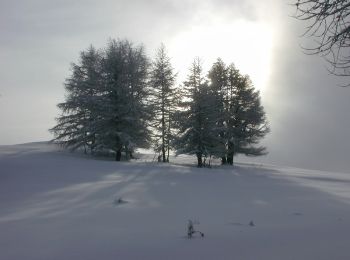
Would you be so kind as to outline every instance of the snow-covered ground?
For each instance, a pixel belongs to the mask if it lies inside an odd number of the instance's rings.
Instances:
[[[94,159],[61,151],[54,146],[41,143],[33,143],[24,145],[0,146],[0,259],[8,260],[71,259],[105,259],[236,259],[263,260],[312,259],[323,260],[350,259],[350,174],[332,173],[271,166],[240,164],[234,167],[219,167],[200,169],[179,164],[184,161],[195,162],[191,157],[176,158],[176,164],[159,164],[151,161],[154,156],[150,155],[131,163]],[[186,233],[188,219],[197,221],[195,228],[205,233],[205,238],[187,239]],[[254,226],[248,225],[252,221]]]

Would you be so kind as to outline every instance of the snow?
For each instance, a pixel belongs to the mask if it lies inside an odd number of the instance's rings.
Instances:
[[[63,151],[45,142],[11,146],[0,146],[0,259],[12,260],[17,259],[35,260],[42,259],[216,259],[260,259],[264,260],[307,259],[349,259],[348,243],[350,234],[350,175],[345,173],[333,173],[264,165],[239,164],[234,167],[219,167],[200,169],[187,165],[196,158],[182,156],[176,159],[174,164],[162,164],[151,162],[154,156],[149,154],[133,162],[117,162],[92,158]],[[204,233],[205,237],[187,238],[187,226],[189,218],[197,223],[194,228]]]

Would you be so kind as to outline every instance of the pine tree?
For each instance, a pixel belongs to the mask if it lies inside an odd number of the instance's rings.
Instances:
[[[197,167],[203,167],[203,157],[210,156],[218,151],[218,140],[216,134],[215,118],[213,118],[212,108],[215,103],[215,99],[211,92],[207,82],[203,79],[201,63],[199,59],[195,59],[192,65],[188,79],[184,84],[182,101],[180,103],[180,108],[177,115],[178,135],[175,141],[175,146],[177,149],[177,154],[195,154],[197,158]]]
[[[104,73],[105,89],[103,96],[105,101],[103,105],[101,116],[101,124],[99,136],[100,147],[104,149],[110,149],[116,152],[116,161],[121,160],[121,155],[124,150],[127,157],[131,156],[135,147],[147,147],[150,140],[150,133],[147,124],[150,117],[150,113],[148,105],[146,101],[149,95],[149,91],[147,87],[148,59],[145,55],[143,47],[134,47],[131,42],[126,40],[122,41],[111,40],[108,45],[102,65]]]
[[[153,116],[152,125],[155,131],[154,136],[155,150],[161,153],[163,163],[164,162],[169,162],[170,143],[172,132],[172,119],[175,108],[175,90],[174,86],[176,77],[171,66],[170,59],[167,55],[165,47],[163,43],[157,51],[155,59],[152,65],[152,68],[150,74],[150,85],[153,92],[151,101],[153,110]]]
[[[262,155],[266,153],[266,148],[261,146],[259,147],[254,146],[269,132],[269,129],[264,110],[261,104],[259,92],[255,90],[251,81],[248,76],[242,76],[232,63],[228,68],[219,58],[211,69],[208,75],[210,82],[210,87],[215,97],[215,101],[214,112],[216,120],[216,124],[219,131],[219,136],[220,144],[225,147],[223,155],[221,155],[222,160],[222,164],[233,164],[233,156],[239,153],[252,156]]]
[[[227,151],[228,161],[232,166],[233,162],[233,156],[236,154],[244,154],[248,156],[257,156],[266,154],[266,147],[260,146],[256,147],[260,140],[262,138],[270,131],[263,106],[261,104],[260,95],[259,91],[255,90],[249,76],[244,76],[240,75],[238,70],[235,69],[232,64],[229,69],[230,73],[229,84],[232,88],[233,92],[230,97],[230,107],[229,111],[231,115],[227,124],[228,126],[227,134],[228,138],[228,153]]]
[[[58,105],[63,114],[57,119],[58,123],[51,131],[56,135],[54,141],[58,141],[68,148],[75,149],[88,146],[93,150],[99,151],[104,150],[113,150],[116,154],[116,160],[120,161],[123,150],[129,158],[135,147],[146,147],[150,140],[150,133],[147,125],[150,118],[150,110],[147,101],[149,94],[147,86],[148,61],[142,47],[135,47],[128,40],[110,40],[106,49],[98,52],[92,47],[87,51],[81,53],[80,62],[72,65],[72,74],[66,81],[66,89],[68,93],[65,102]]]
[[[215,115],[216,121],[216,126],[219,132],[219,141],[221,145],[225,147],[227,145],[226,126],[225,124],[226,120],[227,111],[225,109],[227,105],[226,103],[227,99],[226,100],[227,82],[227,71],[226,66],[222,59],[218,58],[216,62],[212,66],[208,74],[208,77],[210,81],[210,87],[214,97],[215,97],[215,104],[212,111]],[[222,164],[226,164],[227,162],[226,152],[224,148],[219,155],[221,158]]]
[[[85,51],[81,52],[80,59],[78,64],[72,63],[72,75],[66,79],[65,86],[66,90],[68,93],[65,102],[58,104],[58,107],[62,110],[62,114],[57,119],[58,124],[50,130],[54,133],[55,137],[54,141],[58,142],[64,146],[72,150],[83,148],[86,153],[88,146],[92,152],[95,147],[96,130],[94,126],[96,120],[96,116],[100,101],[99,93],[102,87],[101,57],[101,53],[91,46]]]

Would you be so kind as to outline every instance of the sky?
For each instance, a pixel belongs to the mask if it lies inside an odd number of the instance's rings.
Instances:
[[[104,48],[109,38],[128,39],[136,44],[144,44],[148,54],[152,56],[161,43],[165,43],[180,82],[184,79],[191,62],[197,56],[201,58],[206,71],[219,56],[227,63],[233,62],[241,72],[250,76],[256,88],[260,90],[263,104],[271,127],[271,133],[261,142],[268,147],[269,155],[253,159],[257,162],[324,170],[350,172],[350,142],[349,138],[350,120],[350,88],[338,87],[349,79],[336,77],[327,73],[327,64],[321,57],[305,55],[301,47],[311,43],[313,39],[302,37],[306,24],[293,18],[295,11],[288,1],[274,0],[185,0],[181,1],[171,0],[131,0],[127,1],[115,0],[77,0],[73,1],[63,0],[0,0],[0,144],[15,144],[28,142],[50,140],[52,137],[48,130],[55,125],[55,119],[59,114],[56,104],[64,100],[65,94],[63,82],[70,74],[70,63],[78,61],[79,52],[88,48],[90,44],[98,48]]]

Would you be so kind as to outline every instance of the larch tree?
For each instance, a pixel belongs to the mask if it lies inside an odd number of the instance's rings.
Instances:
[[[103,84],[101,66],[102,54],[93,47],[91,46],[85,51],[81,52],[79,63],[72,63],[71,68],[72,72],[71,76],[66,79],[65,86],[67,93],[65,102],[58,104],[59,109],[63,112],[61,114],[57,119],[57,125],[50,130],[55,136],[54,140],[67,148],[74,150],[81,148],[86,152],[88,147],[92,152],[96,144],[96,118],[101,100],[99,93],[103,89]]]
[[[66,100],[57,106],[62,110],[62,114],[57,120],[58,124],[50,130],[56,135],[54,140],[72,149],[89,146],[92,150],[101,151],[107,151],[111,150],[115,152],[117,161],[121,160],[121,154],[125,151],[126,157],[130,157],[135,147],[147,147],[150,141],[150,133],[148,125],[151,115],[149,105],[147,101],[149,94],[147,83],[148,69],[149,63],[142,47],[134,47],[132,43],[126,40],[111,40],[105,50],[97,51],[92,47],[87,51],[81,53],[80,62],[72,65],[72,74],[66,81],[65,85],[67,92]]]
[[[266,147],[261,146],[257,146],[261,139],[270,131],[263,106],[261,105],[260,94],[254,87],[249,77],[241,75],[232,63],[228,68],[228,86],[225,100],[227,100],[226,109],[226,120],[225,120],[227,144],[227,162],[232,165],[234,155],[239,154],[244,154],[248,156],[257,156],[266,154]]]
[[[154,135],[154,142],[155,150],[161,153],[162,162],[169,162],[170,142],[172,138],[172,125],[173,117],[176,107],[176,92],[175,85],[176,75],[170,61],[170,59],[167,54],[164,44],[163,43],[157,51],[150,73],[150,86],[152,90],[152,95],[151,102],[153,111],[152,126],[154,130],[153,137]]]
[[[105,86],[105,90],[103,94],[104,100],[101,116],[101,124],[99,138],[101,147],[115,151],[117,161],[121,160],[121,155],[124,151],[127,158],[132,156],[132,153],[135,147],[147,147],[150,141],[150,132],[148,128],[148,122],[150,118],[150,110],[147,101],[149,94],[149,90],[147,86],[147,76],[149,63],[142,46],[136,47],[130,42],[126,40],[111,40],[108,45],[105,51],[105,57],[102,64],[104,74]]]
[[[195,59],[191,66],[189,75],[187,81],[184,82],[182,99],[179,105],[179,109],[177,113],[177,119],[178,133],[174,143],[178,154],[194,154],[197,158],[197,167],[203,167],[203,158],[210,156],[217,151],[218,141],[216,130],[216,121],[212,112],[212,109],[215,104],[215,100],[208,85],[208,82],[204,79],[200,59]]]
[[[210,82],[210,88],[215,98],[215,104],[212,112],[216,121],[216,125],[219,143],[219,147],[223,148],[218,150],[216,156],[221,158],[222,164],[233,164],[233,157],[239,153],[251,156],[256,156],[266,154],[266,148],[261,146],[256,146],[259,142],[261,138],[265,136],[269,129],[264,110],[261,104],[259,92],[255,90],[248,76],[242,76],[239,71],[233,64],[226,66],[222,60],[218,59],[213,65],[208,75]]]
[[[216,62],[212,66],[208,74],[210,84],[210,88],[212,92],[215,99],[215,103],[213,107],[211,112],[215,114],[216,122],[216,126],[218,130],[219,134],[219,141],[224,148],[227,145],[226,126],[225,100],[226,96],[225,97],[227,86],[227,69],[225,64],[222,59],[218,58]],[[226,149],[222,149],[222,151],[218,154],[221,158],[222,164],[227,164]]]

